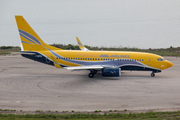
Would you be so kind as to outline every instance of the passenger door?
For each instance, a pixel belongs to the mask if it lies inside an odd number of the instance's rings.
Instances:
[[[147,65],[151,66],[152,64],[152,57],[150,56],[148,56]]]

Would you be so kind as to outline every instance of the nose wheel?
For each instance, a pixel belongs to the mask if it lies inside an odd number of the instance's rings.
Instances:
[[[151,74],[151,77],[154,77],[155,75],[153,71]]]

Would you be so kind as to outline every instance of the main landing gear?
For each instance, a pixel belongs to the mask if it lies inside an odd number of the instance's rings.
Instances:
[[[93,78],[95,76],[93,75],[97,73],[97,70],[90,70],[90,72],[88,76],[90,77],[88,78]]]
[[[89,73],[89,78],[93,78],[94,76],[94,74],[93,73]]]
[[[151,76],[152,77],[154,77],[155,76],[154,71],[152,71]]]

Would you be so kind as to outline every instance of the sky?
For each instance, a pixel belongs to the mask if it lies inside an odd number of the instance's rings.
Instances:
[[[22,15],[31,26],[35,30],[42,40],[48,44],[72,44],[77,45],[76,38],[77,36],[84,45],[96,46],[101,47],[127,47],[146,48],[144,49],[153,48],[168,48],[171,46],[176,47],[180,46],[180,0],[111,0],[0,0],[0,46],[18,46],[21,44],[19,35],[14,15]]]

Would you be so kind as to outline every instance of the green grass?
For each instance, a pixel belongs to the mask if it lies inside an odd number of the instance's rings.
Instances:
[[[62,115],[48,114],[34,114],[36,115],[29,114],[23,115],[5,114],[0,114],[0,120],[43,120],[52,119],[50,120],[65,119],[82,120],[82,119],[85,120],[103,120],[107,119],[116,120],[120,119],[125,120],[141,119],[146,120],[163,120],[161,119],[167,120],[171,120],[180,119],[180,111],[176,111],[178,112],[156,112],[138,113],[131,113],[127,114],[115,113],[103,114],[105,115],[97,114],[81,114],[83,113],[77,114],[66,114]]]
[[[111,51],[128,51],[141,52],[145,52],[157,54],[163,56],[180,56],[180,47],[174,48],[175,47],[166,48],[150,49],[152,48],[144,49],[135,48],[123,47],[116,47],[118,48],[112,47],[93,47],[85,45],[85,47],[86,47],[91,50],[94,50],[98,51],[96,50]],[[0,47],[0,55],[6,55],[10,53],[11,52],[18,52],[20,51],[20,47],[8,46],[4,46]],[[68,44],[69,45],[57,44],[53,44],[51,45],[65,50],[79,50],[79,49],[78,45],[74,45]]]
[[[20,47],[9,46],[5,47],[7,46],[4,46],[0,47],[0,55],[6,55],[11,53],[12,52],[19,52],[20,51]]]

